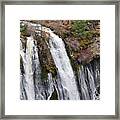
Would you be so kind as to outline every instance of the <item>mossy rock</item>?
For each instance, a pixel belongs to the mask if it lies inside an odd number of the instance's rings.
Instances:
[[[22,24],[21,22],[20,27],[20,32],[22,36],[26,36],[27,37],[31,36],[31,34],[29,30],[28,31],[28,27],[27,24]]]

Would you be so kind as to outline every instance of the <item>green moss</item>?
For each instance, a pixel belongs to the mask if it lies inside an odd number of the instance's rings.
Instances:
[[[50,73],[52,73],[52,75],[54,78],[57,74],[57,70],[55,66],[51,66],[49,70]]]
[[[42,67],[41,79],[43,81],[48,79],[48,75],[47,71],[43,68]]]
[[[56,90],[54,86],[54,91],[51,96],[50,99],[51,100],[58,100],[58,95]]]
[[[72,26],[71,30],[74,37],[79,37],[83,39],[92,39],[94,35],[95,36],[99,36],[100,32],[99,34],[99,31],[96,31],[94,27],[94,23],[95,25],[97,23],[98,25],[98,21],[92,20],[75,20],[72,22]]]
[[[28,27],[27,24],[22,24],[22,21],[20,24],[20,32],[22,36],[30,37],[29,36],[31,35],[27,28]]]
[[[66,50],[67,52],[68,57],[69,55],[70,62],[73,69],[75,72],[78,68],[78,64],[76,60],[74,58],[74,54],[73,56],[74,53],[70,46],[64,41]]]
[[[41,67],[41,73],[42,73],[41,77],[43,81],[47,79],[48,79],[48,73],[51,73],[53,78],[54,77],[57,75],[57,69],[52,58],[50,51],[47,44],[49,39],[50,38],[46,37],[44,33],[43,33],[41,37],[39,36],[35,36],[35,38],[37,41],[37,45],[38,49],[39,59]]]
[[[87,26],[87,22],[89,21],[85,20],[76,20],[78,21],[73,21],[72,24],[72,33],[75,37],[79,37],[83,35]]]

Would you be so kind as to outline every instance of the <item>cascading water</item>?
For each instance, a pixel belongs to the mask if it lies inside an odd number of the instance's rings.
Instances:
[[[85,76],[84,68],[81,64],[81,67],[79,67],[78,76],[79,76],[79,80],[81,87],[81,98],[85,100],[90,100],[89,92],[86,81],[87,80]]]
[[[95,100],[99,99],[99,94],[97,89],[99,86],[99,85],[98,81],[95,81],[99,79],[99,70],[98,73],[96,73],[97,69],[99,65],[100,64],[96,64],[96,67],[94,71],[93,72],[93,67],[92,69],[91,64],[89,64],[84,66],[82,64],[79,68],[78,76],[78,80],[80,85],[80,89],[81,97],[83,100]],[[97,79],[95,78],[96,76],[97,78]],[[96,83],[98,84],[95,84]]]
[[[25,99],[32,100],[36,99],[37,100],[41,100],[50,99],[51,96],[53,91],[54,91],[53,87],[53,83],[51,73],[48,73],[48,80],[44,81],[45,84],[46,82],[46,87],[41,80],[41,69],[39,60],[38,55],[38,51],[36,46],[35,41],[31,35],[31,37],[27,37],[26,51],[22,46],[22,42],[20,40],[20,54],[22,61],[22,66],[21,70],[25,70],[23,71],[25,72],[21,71],[20,75],[21,77],[20,89],[21,87],[21,99]]]
[[[27,40],[26,55],[22,49],[21,50],[21,56],[23,61],[23,65],[25,73],[24,75],[25,79],[25,82],[24,87],[27,95],[27,99],[31,100],[35,99],[34,83],[33,78],[32,62],[33,52],[33,48],[34,46],[32,37],[28,37]]]
[[[39,30],[44,31],[47,33],[49,33],[50,37],[48,45],[49,48],[56,66],[58,68],[58,72],[61,80],[62,87],[64,92],[62,92],[66,95],[67,95],[65,99],[69,99],[74,100],[80,99],[79,94],[76,83],[75,78],[72,67],[70,63],[70,62],[69,58],[65,49],[65,47],[64,43],[61,38],[60,38],[52,32],[49,28],[43,27],[40,26],[42,25],[36,26],[38,25],[31,24]]]
[[[49,29],[47,29],[46,32],[48,32],[50,34],[49,45],[50,50],[56,66],[58,68],[58,72],[60,76],[61,82],[64,89],[66,90],[69,97],[69,99],[74,100],[80,99],[79,94],[76,83],[75,78],[72,67],[70,63],[70,61],[67,55],[67,53],[65,49],[65,46],[61,38],[60,38],[56,35]]]
[[[24,23],[29,25],[27,26],[32,26],[41,37],[41,30],[49,35],[49,39],[50,40],[46,41],[48,47],[50,51],[56,67],[57,69],[57,74],[55,78],[53,78],[52,74],[48,73],[46,80],[41,80],[41,73],[42,75],[41,66],[39,60],[39,56],[36,42],[38,41],[34,39],[32,34],[30,37],[27,37],[26,48],[22,48],[22,42],[20,42],[20,54],[22,62],[21,67],[21,81],[20,85],[21,91],[21,99],[36,100],[50,100],[55,92],[57,93],[57,99],[62,100],[90,100],[99,99],[99,94],[97,89],[99,86],[99,70],[97,62],[96,63],[97,68],[96,66],[94,68],[89,65],[82,65],[78,66],[78,72],[77,70],[78,80],[77,78],[74,74],[75,71],[73,71],[69,58],[67,54],[63,40],[60,38],[55,34],[48,28],[44,27],[39,24],[35,24],[26,22]]]

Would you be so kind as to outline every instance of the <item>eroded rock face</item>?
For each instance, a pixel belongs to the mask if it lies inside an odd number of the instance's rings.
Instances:
[[[88,30],[86,31],[92,31],[91,36],[92,34],[92,39],[90,35],[90,38],[81,38],[83,37],[73,35],[73,29],[72,31],[73,21],[67,20],[53,21],[55,20],[47,20],[41,21],[34,20],[30,21],[27,22],[30,22],[40,24],[49,28],[51,28],[51,30],[64,40],[66,47],[67,51],[71,57],[71,59],[75,60],[79,62],[88,63],[92,60],[97,57],[98,58],[100,54],[100,21],[94,20],[90,22],[88,22],[87,27]],[[49,37],[49,34],[42,32],[42,36],[39,37],[35,36],[39,44],[40,44],[40,40],[38,39],[44,39],[41,43],[43,47],[40,49],[45,48],[46,51],[48,49],[45,45],[44,41]],[[34,27],[29,26],[28,25],[27,30],[29,34],[31,31],[31,34],[36,31]],[[37,46],[40,47],[39,45]],[[50,59],[50,56],[49,57]]]

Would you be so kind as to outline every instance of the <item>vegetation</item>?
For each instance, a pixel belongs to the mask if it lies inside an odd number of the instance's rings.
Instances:
[[[76,37],[80,37],[82,39],[89,39],[90,40],[94,37],[99,36],[100,33],[98,31],[97,32],[95,28],[96,26],[97,24],[98,26],[98,21],[84,20],[75,20],[77,21],[73,21],[72,24],[72,32],[75,38]]]
[[[45,31],[46,30],[41,30],[44,26],[51,29],[56,35],[59,35],[55,38],[51,39],[52,40],[57,40],[58,36],[61,38],[65,45],[65,49],[69,58],[70,59],[65,58],[69,61],[69,59],[71,64],[75,77],[75,83],[77,83],[77,88],[80,94],[80,99],[84,99],[86,98],[82,97],[81,90],[82,92],[81,86],[80,75],[85,78],[81,78],[84,79],[89,91],[93,90],[88,87],[90,87],[88,79],[90,79],[92,73],[89,77],[89,72],[86,68],[90,69],[90,73],[91,72],[93,68],[93,77],[94,77],[96,81],[96,85],[98,90],[97,96],[99,96],[99,89],[100,91],[99,84],[99,72],[98,74],[100,56],[100,21],[98,20],[31,20],[27,20],[27,22],[21,20],[20,25],[20,40],[22,44],[22,49],[26,56],[26,49],[27,47],[29,52],[33,54],[33,56],[29,56],[34,60],[31,64],[31,58],[29,64],[31,65],[33,74],[34,87],[36,100],[37,99],[42,96],[46,96],[45,100],[49,96],[50,96],[50,100],[58,100],[60,96],[62,96],[57,93],[62,92],[64,98],[67,93],[67,91],[61,89],[62,83],[64,87],[64,85],[60,72],[57,68],[60,65],[55,65],[50,49],[49,40],[52,35],[50,37],[50,33]],[[23,65],[23,56],[20,56],[20,69],[24,80],[24,74],[27,73],[26,70]],[[31,49],[31,45],[27,44],[27,37],[31,37],[29,36],[33,37],[33,41],[36,47],[32,47],[32,52]],[[64,74],[68,73],[68,67],[64,67],[64,58],[57,63],[62,62],[61,67],[67,72]],[[58,43],[54,44],[55,50],[58,51],[60,50]],[[51,77],[48,79],[48,73],[52,74],[52,80],[55,80],[53,81],[48,81]],[[52,88],[51,86],[54,82],[54,91],[51,95],[48,91],[52,92]],[[61,58],[61,54],[56,55],[55,53],[56,57]],[[41,63],[39,64],[34,64],[34,61]],[[70,78],[68,78],[66,82],[70,81]],[[38,57],[36,59],[36,54],[33,53],[37,53]],[[30,74],[31,77],[31,71],[27,70]],[[91,95],[89,99],[93,99]],[[29,77],[25,78],[29,80]],[[26,86],[26,83],[22,83],[23,85],[25,84]],[[26,96],[25,99],[29,99]],[[23,96],[22,100],[23,98],[24,100],[24,94]],[[36,24],[31,24],[31,23],[35,23]],[[41,79],[36,79],[36,78],[40,78]],[[40,70],[38,69],[40,66]],[[64,77],[62,78],[66,78],[68,77]],[[61,79],[58,78],[61,77]],[[81,67],[81,72],[80,70]],[[40,86],[42,85],[43,87]],[[60,88],[61,90],[58,89]]]
[[[49,28],[55,32],[55,34],[58,34],[63,40],[64,41],[67,52],[74,70],[76,71],[78,67],[76,67],[82,63],[89,63],[95,56],[99,56],[99,39],[98,39],[100,36],[100,21],[98,20],[56,20],[58,21],[50,20],[46,20],[42,21],[34,20],[35,21],[30,21],[28,22],[38,23]],[[34,29],[30,28],[29,27],[27,24],[23,24],[23,23],[21,20],[20,26],[20,30],[22,41],[23,45],[25,46],[26,42],[26,37],[28,37],[32,34],[35,40],[37,40],[37,43],[39,58],[42,69],[42,79],[46,79],[47,77],[47,73],[51,72],[54,77],[55,77],[57,73],[57,68],[56,68],[53,60],[49,49],[47,45],[47,44],[49,37],[50,36],[47,36],[45,32],[42,32],[42,33],[41,37]]]
[[[20,32],[22,36],[29,37],[30,35],[30,33],[27,28],[28,28],[27,24],[23,24],[21,21],[20,26]]]

